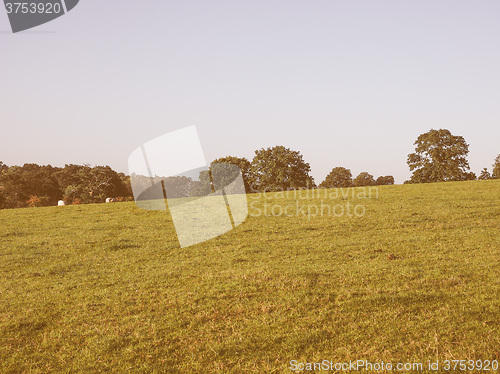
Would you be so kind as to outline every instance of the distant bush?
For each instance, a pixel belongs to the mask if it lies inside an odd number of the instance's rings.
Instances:
[[[392,176],[379,176],[376,181],[376,185],[394,185],[394,177]]]
[[[488,168],[483,168],[479,177],[477,178],[480,180],[486,180],[491,179],[491,176],[487,169]]]
[[[71,205],[73,201],[73,197],[69,195],[64,195],[63,199],[61,200],[63,200],[65,205]]]
[[[353,186],[357,187],[364,186],[372,186],[376,184],[376,181],[375,181],[373,176],[367,172],[361,172],[353,181]]]
[[[500,179],[500,153],[496,158],[494,162],[493,167],[492,178],[495,179]]]
[[[125,202],[134,201],[133,197],[128,196],[126,197],[120,196],[115,198],[116,202]]]
[[[343,167],[335,167],[326,177],[324,181],[318,186],[321,188],[332,188],[347,187],[351,187],[353,182],[352,179],[352,174],[350,170]]]
[[[476,174],[472,172],[467,172],[463,178],[463,179],[460,180],[476,180],[477,178]]]
[[[43,206],[43,204],[42,199],[35,195],[31,195],[29,199],[26,202],[28,207],[39,207]]]

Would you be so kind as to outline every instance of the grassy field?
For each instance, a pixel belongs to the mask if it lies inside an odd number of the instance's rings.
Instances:
[[[0,211],[0,373],[45,372],[292,373],[290,361],[307,362],[363,360],[395,363],[439,361],[441,373],[445,359],[500,360],[500,180],[378,187],[378,196],[363,199],[351,194],[334,199],[335,189],[329,196],[249,195],[252,216],[234,230],[216,239],[183,249],[178,246],[172,222],[164,212],[143,211],[131,203],[21,209]],[[350,204],[364,207],[363,216],[305,215],[288,209],[288,216],[256,216],[266,203],[275,213],[289,205],[321,206],[321,200],[332,208]]]

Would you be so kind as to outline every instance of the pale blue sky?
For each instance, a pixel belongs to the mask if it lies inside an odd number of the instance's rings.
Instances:
[[[207,160],[228,155],[252,158],[254,149],[282,145],[301,151],[318,184],[334,166],[349,167],[355,175],[366,170],[375,176],[392,174],[400,184],[411,175],[405,162],[418,135],[432,128],[448,128],[454,135],[462,135],[470,145],[469,162],[474,173],[491,165],[500,148],[500,2],[460,0],[424,1],[345,0],[341,1],[117,1],[81,0],[79,5],[65,16],[25,33],[11,34],[6,13],[0,9],[1,82],[0,87],[0,160],[9,165],[31,162],[61,166],[67,163],[107,164],[117,170],[126,172],[128,155],[140,144],[165,133],[187,126],[197,125]]]

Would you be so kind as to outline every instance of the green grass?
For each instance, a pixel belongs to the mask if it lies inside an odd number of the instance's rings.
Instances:
[[[290,360],[301,362],[368,360],[374,362],[406,362],[449,359],[500,360],[500,180],[379,187],[379,198],[363,199],[343,198],[322,200],[325,205],[363,204],[367,212],[361,217],[306,216],[250,217],[241,225],[225,235],[191,247],[179,249],[171,219],[163,212],[144,211],[129,203],[23,209],[0,211],[0,373],[49,372],[290,373]],[[297,203],[292,195],[250,195],[249,201],[283,206]],[[321,198],[298,199],[300,204],[321,205]]]

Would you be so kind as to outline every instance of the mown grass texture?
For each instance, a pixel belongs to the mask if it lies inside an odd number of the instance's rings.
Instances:
[[[250,216],[232,232],[185,249],[178,246],[171,218],[164,212],[144,211],[129,203],[0,210],[0,373],[50,372],[290,373],[290,360],[302,362],[365,360],[392,362],[405,362],[452,359],[500,359],[500,180],[378,187],[378,196],[358,198],[359,187],[345,196],[332,189],[326,195],[283,193],[248,196]],[[297,202],[308,207],[359,205],[365,209],[362,216],[309,215],[290,208],[287,215],[269,214],[272,207],[297,206]],[[268,216],[263,215],[266,203]]]

